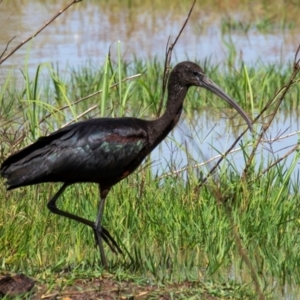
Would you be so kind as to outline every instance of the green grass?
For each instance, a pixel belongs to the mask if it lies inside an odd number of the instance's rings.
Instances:
[[[116,257],[106,249],[112,273],[121,278],[142,277],[157,282],[203,281],[210,278],[220,282],[227,282],[229,269],[235,274],[233,280],[251,286],[251,279],[244,275],[249,273],[242,257],[239,256],[237,246],[231,232],[231,224],[225,208],[218,204],[208,188],[203,188],[198,194],[194,190],[198,183],[192,174],[188,184],[180,178],[169,178],[162,183],[148,176],[137,173],[115,187],[109,195],[104,216],[104,224],[132,256]],[[102,274],[98,251],[95,247],[91,230],[69,220],[50,214],[45,204],[59,186],[43,184],[37,187],[24,188],[7,193],[2,186],[1,217],[1,269],[12,272],[24,273],[48,284],[67,269],[70,277],[82,276],[87,277]],[[299,207],[299,195],[290,192],[291,187],[284,178],[283,169],[281,173],[273,171],[261,180],[245,188],[237,184],[237,176],[222,176],[222,186],[226,186],[226,192],[234,195],[234,201],[228,200],[234,221],[239,230],[243,242],[248,251],[250,259],[262,281],[262,287],[270,293],[269,285],[275,280],[277,284],[271,288],[279,289],[286,284],[298,284],[299,276],[299,229],[300,211],[294,208]],[[60,203],[60,207],[74,213],[91,219],[95,218],[98,196],[96,186],[86,184],[68,189]]]
[[[197,282],[197,289],[203,289],[207,294],[227,298],[250,298],[257,293],[257,284],[265,295],[280,298],[280,292],[286,288],[293,290],[300,280],[300,238],[299,225],[300,219],[298,182],[290,179],[299,158],[296,150],[294,163],[288,168],[282,164],[272,168],[262,176],[263,166],[256,166],[252,161],[245,181],[241,180],[237,167],[224,160],[218,172],[218,180],[210,180],[199,190],[199,176],[191,168],[181,174],[160,179],[153,173],[151,167],[142,167],[130,177],[114,187],[108,196],[103,223],[126,251],[126,256],[115,256],[106,248],[111,275],[118,281],[151,282],[160,285],[170,285],[181,282]],[[58,70],[48,65],[38,67],[34,78],[24,77],[24,86],[20,89],[13,88],[10,76],[1,89],[1,108],[0,112],[1,134],[1,162],[10,153],[32,142],[40,135],[46,134],[67,123],[96,116],[131,116],[155,118],[161,96],[162,64],[156,60],[149,62],[136,61],[129,63],[119,60],[118,66],[107,61],[105,66],[96,68],[89,65],[79,70],[71,69],[69,78],[62,78]],[[73,284],[77,279],[94,278],[108,275],[101,267],[99,255],[91,230],[70,220],[51,214],[46,207],[46,201],[59,189],[59,184],[43,184],[7,192],[1,182],[0,189],[0,264],[2,272],[23,273],[46,285],[49,292],[59,285],[62,290]],[[211,65],[209,61],[200,62],[207,74],[250,113],[260,111],[266,103],[283,84],[287,82],[291,71],[291,66],[265,65],[259,62],[255,68],[240,63],[238,67]],[[59,207],[94,221],[98,202],[98,188],[92,184],[79,184],[68,189],[59,201]],[[192,89],[187,96],[184,107],[186,116],[192,116],[194,110],[212,106],[224,106],[220,100],[204,90]],[[299,85],[295,84],[284,99],[281,108],[290,111],[299,106]],[[105,91],[76,104],[72,104],[77,100],[100,90]],[[48,73],[48,81],[41,83],[41,71],[43,67]],[[140,77],[120,83],[124,78],[140,73]],[[242,153],[247,162],[251,149],[245,148]],[[117,82],[119,87],[108,88]],[[145,164],[151,165],[151,156]],[[164,172],[173,171],[167,168]]]
[[[103,68],[88,65],[80,70],[70,69],[70,78],[62,78],[58,72],[52,66],[44,66],[48,74],[48,81],[39,84],[42,68],[38,68],[34,78],[25,77],[26,85],[20,90],[15,90],[14,83],[4,85],[1,89],[2,99],[1,118],[18,124],[21,119],[30,120],[28,129],[33,139],[44,132],[40,130],[52,130],[67,122],[79,120],[78,116],[82,115],[81,119],[89,118],[95,115],[110,116],[119,116],[117,115],[152,117],[156,116],[161,94],[161,78],[163,70],[162,64],[156,61],[152,63],[145,63],[138,60],[129,64],[124,62],[121,68],[113,64],[107,71],[107,77]],[[245,109],[259,111],[280,87],[287,81],[291,65],[265,65],[259,61],[256,67],[247,66],[241,63],[235,68],[230,65],[216,66],[211,65],[209,61],[197,61],[205,70],[207,75],[225,90],[229,94]],[[206,90],[201,90],[193,88],[189,91],[184,108],[186,113],[188,114],[200,108],[211,107],[224,107],[224,102]],[[299,85],[295,85],[284,101],[282,108],[291,111],[299,107],[300,91]],[[121,88],[114,87],[108,92],[107,87],[120,82],[119,76],[124,78],[136,74],[142,74],[139,78],[123,82]],[[72,103],[83,97],[104,89],[106,93],[102,93],[73,105]],[[95,105],[98,106],[89,112],[88,110]],[[50,113],[50,117],[44,118]]]

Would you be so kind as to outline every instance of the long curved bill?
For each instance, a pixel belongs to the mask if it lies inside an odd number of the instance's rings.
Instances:
[[[247,124],[251,132],[253,129],[251,120],[239,105],[229,96],[218,86],[210,79],[206,76],[204,76],[201,80],[201,87],[205,88],[224,100],[236,110],[243,118]]]

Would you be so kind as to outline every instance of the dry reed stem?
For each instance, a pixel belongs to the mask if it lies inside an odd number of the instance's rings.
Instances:
[[[4,57],[2,58],[7,49],[9,44],[15,37],[14,37],[7,43],[6,47],[2,53],[0,57],[0,65],[11,56],[20,48],[28,42],[35,37],[42,31],[58,17],[65,11],[74,4],[83,1],[81,0],[74,0],[66,6],[61,10],[47,22],[38,30],[31,36],[24,40],[19,44],[8,54]]]
[[[194,7],[196,2],[196,0],[194,0],[190,9],[188,15],[181,28],[174,41],[171,45],[169,45],[170,39],[170,35],[169,37],[166,45],[165,60],[163,76],[162,87],[162,95],[159,103],[159,107],[157,113],[157,117],[159,117],[161,113],[163,105],[163,101],[166,90],[168,80],[170,72],[170,63],[172,55],[172,52],[180,37],[189,20]]]

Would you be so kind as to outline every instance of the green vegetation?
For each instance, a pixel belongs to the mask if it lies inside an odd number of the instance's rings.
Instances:
[[[174,176],[169,175],[160,180],[151,170],[151,158],[134,174],[113,188],[108,198],[104,216],[104,224],[127,252],[125,257],[117,257],[107,251],[111,272],[117,281],[129,280],[147,286],[158,283],[162,286],[179,282],[194,283],[182,293],[187,296],[197,292],[217,297],[250,298],[258,293],[256,284],[265,295],[279,295],[286,287],[298,284],[300,276],[300,240],[299,223],[300,219],[298,181],[289,180],[300,156],[295,149],[293,164],[287,168],[283,163],[269,169],[262,165],[256,166],[257,161],[251,161],[243,181],[235,166],[224,160],[217,174],[218,180],[210,179],[199,188],[199,174],[191,168]],[[159,61],[147,62],[136,61],[129,64],[120,60],[118,65],[111,64],[109,59],[101,69],[88,66],[79,70],[70,69],[70,78],[63,78],[53,66],[43,65],[38,68],[33,79],[24,74],[24,87],[20,90],[15,90],[10,77],[1,88],[1,162],[10,153],[30,143],[40,135],[44,135],[70,122],[95,116],[117,116],[122,115],[155,118],[161,97],[160,90],[163,68]],[[63,290],[78,280],[108,275],[100,266],[99,253],[95,246],[92,233],[88,228],[69,220],[50,214],[45,203],[58,188],[58,184],[43,184],[7,192],[1,183],[0,218],[0,262],[2,270],[17,273],[24,273],[45,284],[49,293],[58,286]],[[287,83],[293,66],[264,66],[248,67],[242,64],[233,73],[230,65],[224,67],[212,66],[209,61],[201,61],[206,73],[249,111],[261,111],[267,102],[282,85]],[[95,216],[99,191],[93,184],[83,184],[69,188],[59,203],[62,208],[92,220]],[[192,89],[185,102],[185,115],[192,116],[194,110],[213,104],[217,107],[224,104],[203,90]],[[280,107],[290,111],[298,107],[300,86],[294,83]],[[243,151],[245,162],[249,162],[250,148],[245,147]],[[77,100],[100,90],[106,91],[79,102]],[[43,69],[49,75],[46,81],[41,81]],[[140,77],[123,81],[126,77],[141,73]],[[275,109],[269,104],[266,115]],[[248,138],[243,143],[256,143]],[[165,173],[172,172],[171,166]],[[115,88],[108,88],[116,83]]]
[[[296,170],[300,153],[297,145],[283,154],[272,153],[268,158],[259,153],[263,138],[267,138],[272,117],[280,112],[288,113],[298,111],[300,103],[299,62],[268,65],[261,61],[249,67],[241,60],[230,34],[247,34],[250,30],[265,33],[298,29],[299,25],[299,1],[229,1],[209,0],[196,7],[190,19],[195,31],[200,32],[215,22],[213,13],[223,13],[219,26],[228,55],[225,65],[216,65],[208,59],[197,61],[207,75],[237,101],[254,120],[254,133],[242,134],[241,118],[228,119],[228,124],[233,130],[236,145],[228,146],[228,150],[239,147],[243,161],[240,165],[236,164],[217,148],[222,157],[219,164],[198,166],[209,158],[200,153],[202,140],[196,131],[193,136],[198,152],[194,158],[187,145],[176,144],[177,148],[185,152],[188,162],[186,168],[180,169],[174,148],[165,167],[161,167],[158,174],[154,170],[161,162],[151,155],[135,173],[114,187],[107,198],[103,224],[125,251],[125,256],[115,256],[106,246],[109,270],[103,270],[91,230],[73,221],[51,214],[45,205],[59,188],[60,184],[43,184],[6,191],[4,183],[0,178],[0,275],[24,273],[37,281],[35,289],[26,296],[13,299],[71,299],[81,299],[81,292],[92,298],[106,299],[106,295],[120,299],[239,299],[298,299],[300,278],[300,214],[299,175]],[[159,115],[160,107],[166,98],[162,94],[163,62],[155,57],[150,61],[133,60],[129,62],[122,59],[119,43],[116,57],[113,63],[108,56],[103,66],[96,66],[91,61],[79,69],[69,68],[66,76],[56,65],[41,64],[32,76],[26,63],[22,69],[23,81],[16,82],[11,69],[0,87],[0,163],[10,154],[57,129],[73,122],[99,116],[130,116],[153,119]],[[68,188],[58,203],[60,208],[94,221],[98,204],[98,188],[93,184],[78,184]],[[194,128],[198,110],[213,109],[213,119],[221,118],[225,103],[206,90],[191,88],[184,104],[184,116]],[[112,0],[109,5],[104,1],[93,2],[106,7],[102,11],[113,9],[116,16],[125,7],[134,11],[131,16],[133,24],[144,11],[162,11],[165,16],[171,7],[168,1],[152,1],[130,0],[126,1]],[[174,19],[190,8],[190,1],[178,1],[178,7]],[[233,7],[241,13],[237,15],[230,13]],[[289,155],[293,160],[288,166],[285,162]],[[12,5],[11,1],[4,0],[5,5]],[[21,11],[26,5],[14,8]]]

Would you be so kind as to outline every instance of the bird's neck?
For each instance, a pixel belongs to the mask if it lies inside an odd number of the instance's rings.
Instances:
[[[172,89],[169,89],[168,94],[168,98],[165,112],[163,114],[161,117],[153,121],[154,124],[152,132],[152,137],[156,145],[161,142],[174,127],[177,123],[180,117],[182,110],[183,102],[188,90],[188,87],[176,86],[172,85]]]

